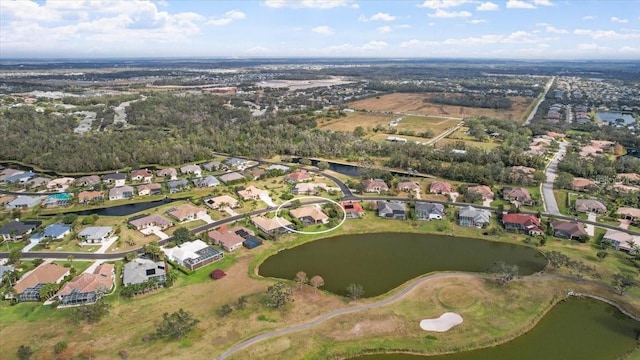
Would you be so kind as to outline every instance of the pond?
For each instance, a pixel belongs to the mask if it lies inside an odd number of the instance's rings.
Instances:
[[[437,356],[421,356],[402,354],[387,354],[360,356],[350,360],[483,360],[487,359],[498,360],[516,359],[521,360],[565,360],[570,359],[591,360],[616,359],[637,347],[636,332],[640,327],[640,323],[626,316],[613,306],[596,300],[572,298],[557,305],[529,332],[511,341],[499,346],[477,350]],[[436,334],[438,338],[447,334]]]
[[[628,113],[612,112],[597,112],[596,115],[599,121],[608,123],[612,125],[622,125],[627,126],[632,124],[636,121],[633,115]]]
[[[182,198],[176,199],[166,198],[162,200],[160,200],[128,204],[94,209],[71,212],[66,212],[63,214],[76,214],[82,216],[96,214],[100,216],[126,216],[143,211],[167,204],[176,201],[188,199],[186,198]]]
[[[365,234],[343,235],[310,242],[281,252],[266,259],[259,267],[260,276],[293,279],[297,271],[304,271],[309,278],[316,275],[322,276],[325,284],[322,289],[344,295],[346,286],[351,283],[357,283],[363,286],[366,297],[373,297],[385,293],[409,280],[430,272],[441,271],[485,272],[496,261],[519,265],[520,275],[528,275],[542,270],[547,262],[541,253],[532,248],[518,245],[467,238],[430,234],[404,233],[375,233]]]

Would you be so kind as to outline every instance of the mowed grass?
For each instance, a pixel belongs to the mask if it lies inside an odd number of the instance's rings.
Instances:
[[[358,110],[379,111],[384,111],[436,116],[448,116],[460,118],[478,116],[482,116],[499,119],[521,121],[528,107],[534,100],[533,98],[519,97],[509,97],[512,101],[512,109],[508,110],[503,110],[465,107],[435,104],[428,102],[436,93],[395,93],[393,94],[384,95],[377,98],[371,98],[360,100],[346,104],[351,108]]]

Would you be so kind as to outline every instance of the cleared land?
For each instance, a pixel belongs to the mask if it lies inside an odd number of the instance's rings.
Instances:
[[[467,127],[462,127],[456,131],[445,138],[440,140],[436,143],[436,147],[442,147],[448,144],[453,144],[461,141],[465,143],[466,146],[471,146],[480,148],[485,149],[492,149],[498,147],[500,144],[500,142],[494,139],[489,139],[488,142],[482,142],[478,141],[473,137],[465,133],[470,129]]]
[[[508,110],[502,110],[456,106],[435,104],[424,100],[432,98],[436,93],[395,93],[382,96],[378,98],[370,98],[349,103],[348,107],[358,110],[381,111],[410,114],[433,116],[447,116],[459,118],[477,116],[484,116],[492,118],[521,121],[524,116],[527,109],[534,99],[523,97],[510,97],[512,104],[512,109]]]

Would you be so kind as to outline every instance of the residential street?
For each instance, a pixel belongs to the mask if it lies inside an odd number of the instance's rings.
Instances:
[[[568,143],[563,141],[564,142],[560,142],[559,149],[550,162],[545,171],[546,178],[545,182],[541,186],[541,191],[545,212],[554,215],[561,215],[553,192],[554,183],[557,173],[557,168],[559,160],[563,158],[566,153]]]

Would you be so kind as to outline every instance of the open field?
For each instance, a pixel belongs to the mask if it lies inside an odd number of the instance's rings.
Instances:
[[[36,352],[36,359],[53,358],[53,345],[61,340],[67,341],[72,352],[78,354],[83,351],[91,352],[96,359],[113,359],[120,350],[127,350],[132,358],[143,358],[150,355],[165,359],[208,359],[222,352],[241,340],[263,332],[309,321],[329,311],[350,306],[342,298],[321,291],[317,293],[309,288],[294,291],[294,301],[282,310],[274,310],[260,305],[262,294],[275,280],[254,276],[256,267],[267,257],[285,248],[317,239],[322,235],[286,235],[276,242],[268,241],[261,247],[251,250],[239,250],[189,276],[180,274],[174,287],[129,300],[120,298],[117,293],[106,298],[114,306],[110,314],[98,324],[74,324],[69,318],[70,310],[57,310],[37,304],[26,303],[12,306],[0,302],[0,337],[9,354],[28,339],[33,339],[29,343]],[[302,358],[296,354],[313,354],[322,359],[324,349],[331,350],[332,354],[356,351],[383,343],[388,347],[407,347],[423,349],[415,336],[401,339],[414,319],[432,316],[443,309],[456,309],[463,317],[486,323],[482,329],[461,325],[451,340],[430,350],[436,352],[455,347],[460,349],[484,345],[488,338],[474,332],[496,325],[486,318],[497,311],[505,314],[503,327],[491,335],[499,339],[514,336],[538,319],[559,291],[570,287],[575,290],[592,284],[588,281],[570,282],[551,280],[524,282],[513,283],[506,288],[497,287],[491,282],[463,276],[459,279],[425,283],[400,302],[377,310],[336,318],[308,332],[291,335],[285,339],[273,339],[249,348],[247,352],[264,351],[264,358]],[[525,237],[512,233],[501,233],[497,235],[484,235],[480,229],[459,227],[449,220],[420,222],[381,220],[372,212],[368,212],[364,219],[350,220],[330,235],[353,233],[394,231],[449,234],[522,244]],[[597,266],[606,283],[616,271],[634,272],[622,253],[613,252],[601,262],[595,257],[597,250],[593,245],[553,239],[547,242],[544,251],[559,250],[576,260]],[[154,341],[144,342],[142,338],[153,331],[163,312],[172,312],[180,308],[190,311],[202,322],[186,339],[176,342]],[[640,310],[640,291],[632,289],[623,298],[602,287],[594,287],[593,292]],[[224,304],[234,305],[241,295],[249,296],[249,303],[245,309],[235,311],[225,319],[215,313]],[[214,268],[223,268],[229,275],[220,281],[210,281],[207,276]],[[461,283],[474,285],[465,296],[455,293]],[[386,296],[363,300],[354,304],[377,301]],[[233,358],[247,358],[243,352]],[[389,293],[398,292],[402,285]]]
[[[534,99],[523,97],[511,97],[512,105],[512,110],[502,110],[479,108],[475,108],[436,104],[422,101],[433,97],[435,93],[395,93],[382,96],[378,98],[370,98],[349,103],[348,106],[353,109],[422,115],[441,116],[447,116],[461,118],[467,117],[482,116],[499,119],[522,121],[528,107]]]

